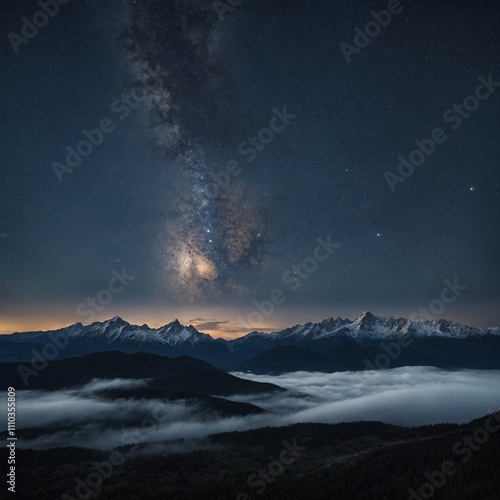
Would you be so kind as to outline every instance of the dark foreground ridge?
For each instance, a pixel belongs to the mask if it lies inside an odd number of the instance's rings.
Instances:
[[[71,387],[79,387],[89,383],[94,379],[149,379],[148,386],[153,389],[160,389],[171,391],[191,392],[206,395],[225,396],[235,394],[251,394],[284,390],[273,384],[256,382],[239,378],[214,367],[208,363],[188,356],[172,358],[145,353],[126,354],[118,351],[109,351],[89,354],[83,356],[47,362],[41,370],[36,370],[30,364],[8,363],[0,363],[0,383],[4,387],[11,386],[21,388],[25,386],[34,389],[56,390]]]
[[[419,500],[418,489],[438,500],[494,500],[500,498],[500,413],[461,425],[443,424],[413,428],[406,428],[374,422],[332,424],[298,424],[284,427],[218,434],[193,444],[178,440],[175,445],[199,449],[195,451],[170,453],[166,451],[171,443],[159,443],[152,451],[138,445],[119,448],[114,452],[75,448],[61,448],[42,451],[18,450],[18,497],[24,499],[51,500],[58,499],[91,498],[111,500],[208,499],[247,499],[252,498],[285,499],[397,500],[410,498]],[[110,457],[122,459],[120,464],[108,467]],[[2,449],[2,460],[7,461],[6,450]],[[417,492],[413,497],[410,490]]]

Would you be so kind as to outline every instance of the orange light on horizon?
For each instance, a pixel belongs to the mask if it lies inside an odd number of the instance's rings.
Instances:
[[[328,307],[283,308],[258,325],[244,324],[251,310],[246,310],[242,307],[214,306],[203,305],[199,306],[173,304],[166,306],[157,306],[123,305],[107,308],[96,316],[94,321],[104,321],[118,315],[130,324],[139,325],[147,324],[151,328],[159,328],[177,319],[184,325],[192,325],[201,332],[209,334],[215,338],[235,339],[252,331],[273,332],[311,321],[318,322],[331,317],[339,317],[354,319],[362,312],[356,308],[337,306],[335,311]],[[85,325],[90,323],[76,313],[75,306],[66,304],[9,306],[4,303],[0,315],[0,336],[18,332],[56,330],[80,322]],[[497,304],[470,304],[466,307],[448,308],[446,319],[474,327],[492,327],[499,326]],[[370,308],[372,314],[382,316],[408,317],[411,311],[410,307],[378,308]]]
[[[117,315],[132,325],[142,326],[146,324],[153,329],[159,328],[177,319],[182,324],[187,326],[191,325],[201,332],[206,333],[215,338],[223,338],[229,340],[243,336],[253,330],[268,332],[277,331],[290,325],[287,324],[264,325],[252,329],[243,327],[235,320],[222,320],[214,319],[214,313],[208,314],[203,314],[185,314],[173,314],[142,312],[133,312],[123,314],[117,313],[99,315],[94,321],[105,321]],[[80,322],[85,325],[92,324],[77,317],[72,318],[63,313],[58,315],[54,314],[32,314],[28,316],[14,313],[10,315],[0,314],[0,335],[7,335],[19,332],[44,331],[57,330]],[[209,316],[209,320],[204,317]]]

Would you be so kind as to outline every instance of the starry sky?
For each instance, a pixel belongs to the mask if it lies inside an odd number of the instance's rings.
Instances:
[[[367,309],[378,315],[408,316],[434,303],[434,315],[476,326],[500,326],[500,184],[499,135],[500,75],[500,7],[496,1],[336,1],[256,0],[228,8],[206,0],[70,1],[45,16],[35,1],[5,0],[2,5],[1,84],[0,287],[0,333],[51,328],[119,315],[130,322],[158,326],[177,318],[215,336],[234,337],[252,330],[271,331],[295,324],[337,316],[353,318]],[[456,300],[442,307],[437,305],[446,281],[462,286]],[[373,13],[394,8],[386,27],[375,24]]]

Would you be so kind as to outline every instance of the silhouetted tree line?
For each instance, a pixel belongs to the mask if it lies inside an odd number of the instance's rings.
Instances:
[[[239,493],[246,493],[252,498],[287,500],[291,499],[388,500],[407,499],[409,487],[417,490],[426,479],[424,473],[440,470],[444,461],[453,460],[458,471],[434,492],[433,500],[500,500],[500,432],[490,434],[489,439],[465,462],[452,451],[455,445],[484,425],[484,418],[465,425],[445,424],[415,428],[405,428],[373,422],[362,422],[332,425],[316,424],[299,424],[278,428],[268,427],[251,431],[225,433],[209,437],[205,444],[211,448],[192,452],[134,456],[115,468],[111,476],[103,481],[101,491],[91,498],[107,500],[206,499],[235,499]],[[67,447],[42,451],[18,450],[17,472],[19,499],[55,500],[65,493],[75,497],[76,478],[84,479],[95,470],[93,463],[108,460],[109,452]],[[269,463],[278,459],[286,441],[290,444],[295,441],[302,449],[294,461],[270,482],[266,482],[266,490],[260,495],[247,481],[251,475],[267,469]],[[7,454],[2,450],[3,461]]]

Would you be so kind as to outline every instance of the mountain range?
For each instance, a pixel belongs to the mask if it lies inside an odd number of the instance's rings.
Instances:
[[[127,353],[144,352],[173,357],[187,355],[203,360],[226,370],[252,371],[256,373],[280,373],[299,370],[320,371],[359,370],[372,366],[386,368],[389,360],[391,367],[420,364],[449,368],[500,368],[500,328],[476,328],[441,319],[417,322],[406,318],[380,317],[366,311],[354,320],[329,318],[318,323],[309,322],[272,333],[252,332],[234,340],[216,339],[190,325],[184,326],[177,320],[159,328],[152,328],[145,324],[141,326],[131,324],[118,317],[85,326],[79,323],[54,331],[18,332],[0,337],[0,361],[30,361],[34,354],[59,338],[64,347],[57,350],[57,358],[75,357],[94,352],[117,350]],[[383,366],[373,364],[377,358]]]

